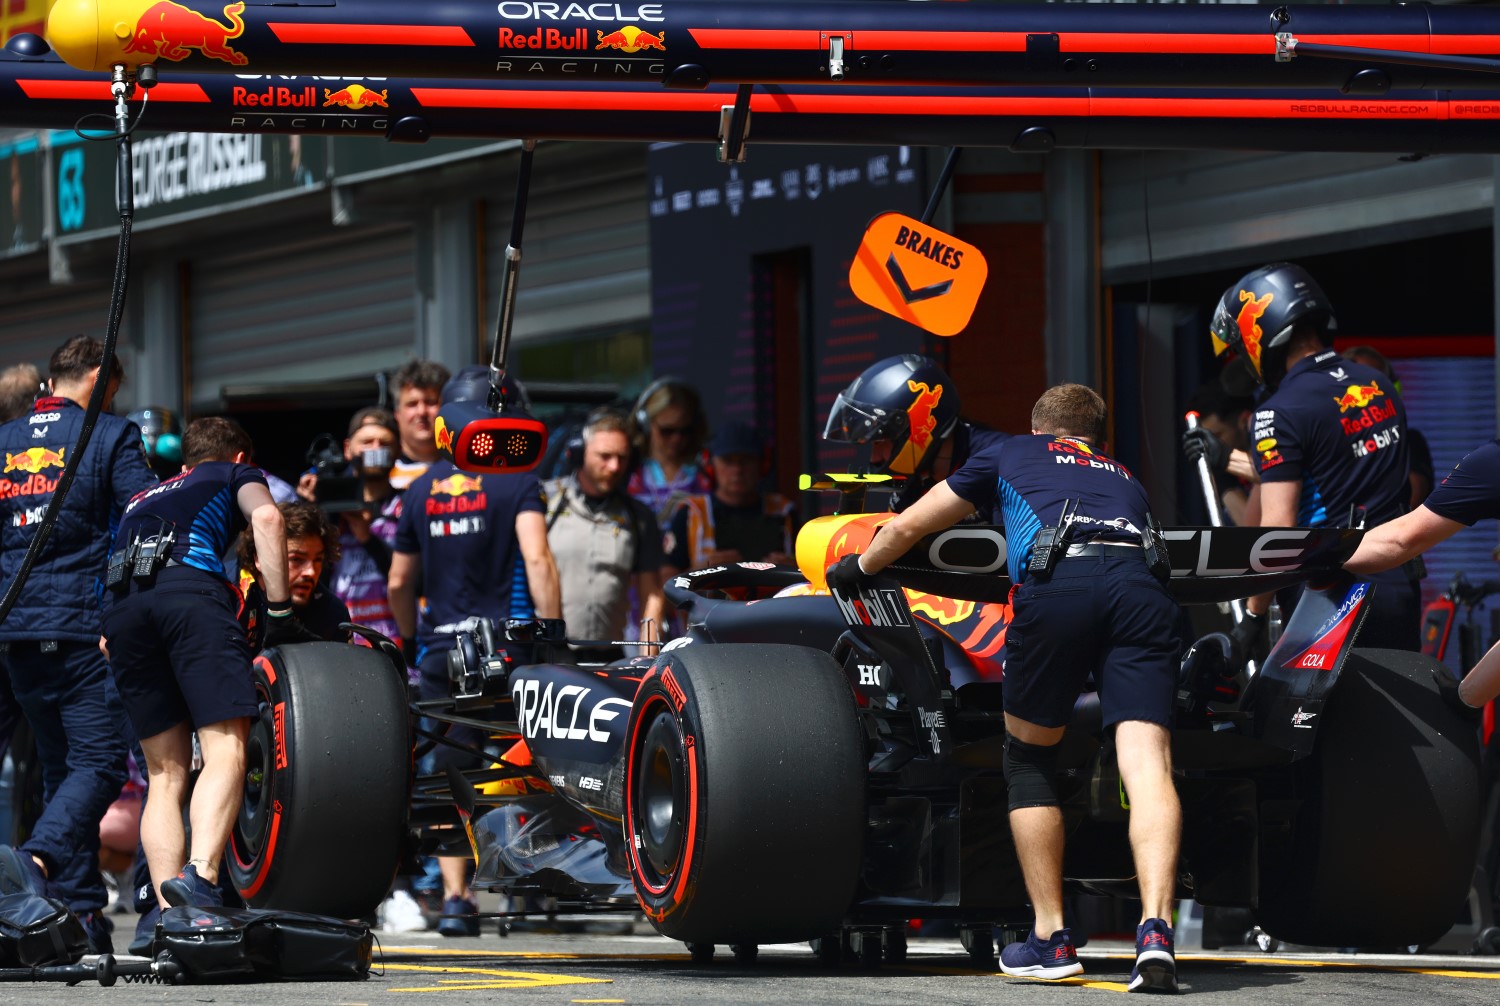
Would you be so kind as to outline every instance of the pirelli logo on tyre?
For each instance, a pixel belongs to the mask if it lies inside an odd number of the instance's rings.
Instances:
[[[968,325],[987,278],[987,262],[978,248],[911,217],[894,212],[877,215],[868,227],[848,273],[852,291],[862,302],[940,336],[954,336]]]

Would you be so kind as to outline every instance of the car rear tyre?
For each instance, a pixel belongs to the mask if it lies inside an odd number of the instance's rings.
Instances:
[[[688,942],[739,945],[801,941],[837,930],[853,897],[860,869],[865,813],[866,753],[850,689],[838,665],[824,652],[783,644],[689,646],[666,653],[643,675],[628,727],[625,808],[629,865],[643,913],[663,935]]]
[[[1384,947],[1433,943],[1455,923],[1470,886],[1478,851],[1481,780],[1476,723],[1466,720],[1443,699],[1434,675],[1448,672],[1430,658],[1403,650],[1354,650],[1326,704],[1313,753],[1293,767],[1295,795],[1300,802],[1289,843],[1264,836],[1260,897],[1255,919],[1265,932],[1285,942],[1315,946]]]
[[[232,832],[227,860],[231,878],[246,904],[346,918],[362,917],[374,912],[386,894],[398,865],[410,801],[411,753],[405,685],[387,657],[371,648],[332,643],[304,643],[268,650],[255,661],[254,676],[261,712],[249,731],[245,793]]]

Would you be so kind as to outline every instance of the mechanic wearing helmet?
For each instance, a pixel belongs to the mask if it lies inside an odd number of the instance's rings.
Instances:
[[[952,379],[931,359],[912,353],[885,358],[869,367],[836,397],[822,436],[828,440],[870,445],[869,463],[873,471],[903,476],[909,481],[891,497],[891,509],[900,513],[922,496],[936,482],[955,472],[990,445],[1004,440],[1009,436],[962,419],[959,395]]]
[[[1216,351],[1242,356],[1266,393],[1255,413],[1251,436],[1252,458],[1260,480],[1257,490],[1261,526],[1378,526],[1407,512],[1409,456],[1405,409],[1390,378],[1376,369],[1342,358],[1332,347],[1335,318],[1327,296],[1305,269],[1290,263],[1275,263],[1252,271],[1225,291],[1211,325]],[[1420,600],[1416,581],[1420,574],[1398,569],[1374,578],[1378,587],[1361,638],[1362,645],[1412,650],[1419,649]],[[1264,656],[1266,617],[1272,594],[1247,599],[1246,616],[1231,633],[1247,660]]]
[[[559,574],[547,540],[544,499],[538,478],[533,474],[469,474],[440,459],[412,480],[404,494],[388,579],[389,601],[403,641],[411,664],[420,667],[420,694],[423,699],[445,698],[451,693],[446,656],[456,645],[456,635],[469,629],[478,617],[490,618],[501,629],[508,618],[561,618]],[[439,857],[444,899],[440,933],[453,936],[478,935],[477,907],[467,886],[467,857]],[[490,389],[490,368],[478,365],[465,367],[442,387],[442,403],[487,400]],[[475,728],[449,727],[448,736],[462,745],[483,746],[486,733]],[[526,402],[523,388],[508,376],[503,390],[507,400]],[[443,760],[468,757],[440,746],[441,755],[431,768],[441,770]],[[420,583],[427,603],[419,619],[416,593]]]
[[[1130,991],[1176,991],[1172,913],[1181,813],[1171,776],[1170,730],[1180,649],[1176,628],[1181,611],[1164,587],[1167,571],[1150,563],[1149,507],[1145,491],[1124,466],[1100,453],[1106,415],[1105,402],[1092,389],[1074,384],[1052,387],[1039,398],[1032,412],[1032,433],[988,446],[970,465],[937,484],[921,499],[880,528],[863,555],[845,555],[827,571],[829,587],[852,592],[911,548],[921,538],[998,504],[1010,534],[1008,562],[1015,616],[1009,625],[1003,697],[1007,739],[1004,760],[1012,835],[1036,922],[1027,940],[1004,947],[1000,966],[1009,974],[1056,980],[1082,972],[1063,914],[1064,827],[1054,775],[1058,748],[1088,674],[1096,680],[1106,730],[1113,728],[1121,778],[1130,800],[1129,834],[1143,906]]]
[[[1471,450],[1421,504],[1410,512],[1366,533],[1345,567],[1360,575],[1395,569],[1481,519],[1500,517],[1500,439]],[[1500,695],[1500,644],[1495,645],[1476,663],[1459,684],[1456,698],[1465,705],[1476,710]],[[1446,676],[1438,675],[1441,684]]]

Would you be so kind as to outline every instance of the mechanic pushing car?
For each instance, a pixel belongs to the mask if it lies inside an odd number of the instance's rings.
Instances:
[[[1257,491],[1261,526],[1378,526],[1405,514],[1409,497],[1409,448],[1405,408],[1391,380],[1376,369],[1342,358],[1332,347],[1336,319],[1327,297],[1310,274],[1295,264],[1276,263],[1253,270],[1224,292],[1210,327],[1217,353],[1244,356],[1265,394],[1255,413],[1251,437],[1252,457],[1260,482]],[[1376,576],[1371,613],[1361,634],[1361,645],[1416,651],[1419,647],[1420,565],[1413,563]],[[1272,594],[1247,599],[1246,616],[1231,633],[1246,660],[1265,656],[1267,615]]]
[[[1500,517],[1500,439],[1471,450],[1421,504],[1410,512],[1365,534],[1345,567],[1361,576],[1397,568],[1481,519]],[[1464,705],[1475,711],[1500,695],[1500,643],[1496,644],[1469,670],[1459,685],[1456,698]]]
[[[292,615],[282,517],[259,470],[246,462],[254,448],[241,426],[226,418],[204,418],[190,424],[183,437],[184,472],[134,497],[124,511],[104,580],[111,597],[103,616],[104,637],[123,704],[145,754],[149,790],[140,825],[141,839],[158,899],[158,907],[141,915],[132,947],[151,940],[162,906],[220,906],[219,867],[244,786],[248,724],[257,713],[249,642],[237,618],[241,599],[224,574],[221,557],[247,524],[255,535],[268,616],[267,644],[277,646]],[[203,765],[190,794],[191,850],[181,819],[193,761],[196,730]]]
[[[891,497],[891,509],[900,513],[922,496],[937,481],[958,470],[989,446],[1009,437],[962,418],[959,395],[952,379],[933,360],[913,353],[884,358],[869,367],[836,397],[822,436],[828,440],[870,445],[869,464],[874,471],[907,477],[908,482]]]
[[[1171,778],[1170,730],[1180,647],[1175,628],[1181,611],[1163,586],[1169,571],[1141,484],[1119,463],[1100,453],[1107,407],[1096,391],[1067,383],[1045,391],[1032,410],[1032,434],[996,442],[878,531],[864,555],[845,555],[827,571],[830,589],[852,590],[901,556],[922,537],[997,506],[1010,533],[1007,564],[1014,589],[1004,693],[1006,744],[1003,767],[1009,795],[1009,821],[1036,922],[1027,939],[1004,947],[1000,965],[1006,974],[1056,980],[1083,972],[1063,916],[1063,820],[1054,778],[1059,746],[1086,678],[1092,673],[1100,695],[1105,730],[1113,727],[1119,768],[1130,805],[1129,833],[1143,907],[1129,992],[1177,991],[1173,931],[1169,925],[1181,826],[1180,804]]]

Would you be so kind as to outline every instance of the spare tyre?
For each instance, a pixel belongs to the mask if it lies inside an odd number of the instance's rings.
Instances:
[[[412,770],[406,683],[385,655],[368,647],[315,641],[269,649],[254,660],[254,678],[261,712],[249,730],[245,792],[232,829],[227,861],[231,879],[247,905],[355,919],[372,913],[385,897],[398,865],[409,811]]]

